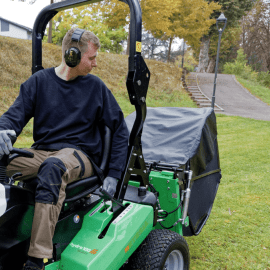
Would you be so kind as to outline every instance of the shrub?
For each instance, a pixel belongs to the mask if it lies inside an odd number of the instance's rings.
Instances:
[[[247,65],[247,61],[246,56],[244,53],[244,51],[242,48],[237,51],[237,56],[236,60],[232,63],[226,63],[224,66],[223,73],[230,74],[238,75],[245,79],[248,79],[257,80],[257,73],[254,71],[253,71],[251,67]]]
[[[270,87],[270,76],[269,71],[265,72],[259,72],[257,76],[257,81],[261,84],[267,87]]]

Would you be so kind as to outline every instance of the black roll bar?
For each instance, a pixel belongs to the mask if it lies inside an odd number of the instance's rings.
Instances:
[[[52,4],[47,6],[41,10],[36,19],[34,25],[32,37],[32,74],[42,69],[42,40],[44,36],[45,30],[48,23],[58,12],[64,10],[102,1],[103,0],[67,0],[62,2]],[[130,25],[131,29],[130,34],[130,51],[129,70],[135,71],[134,64],[134,57],[136,53],[136,42],[141,42],[142,20],[142,15],[140,6],[138,0],[119,0],[126,3],[129,5],[131,14],[131,21]]]
[[[119,0],[129,5],[130,11],[130,39],[129,62],[129,66],[126,84],[131,104],[135,106],[136,112],[136,118],[130,135],[129,142],[128,157],[125,171],[117,186],[115,197],[121,201],[123,200],[131,174],[136,174],[140,178],[141,185],[148,186],[148,174],[143,157],[141,143],[141,138],[144,121],[146,117],[146,98],[150,77],[150,72],[141,55],[142,14],[139,0]],[[42,62],[42,41],[47,24],[59,11],[93,3],[99,2],[102,0],[67,0],[62,2],[51,4],[42,9],[35,20],[32,37],[32,74],[43,69]]]

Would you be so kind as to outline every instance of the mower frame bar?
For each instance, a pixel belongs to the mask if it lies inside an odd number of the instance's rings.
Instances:
[[[42,69],[42,39],[43,39],[46,27],[49,21],[60,11],[85,5],[102,1],[103,0],[68,0],[61,2],[52,4],[47,6],[41,10],[36,19],[34,25],[33,29],[32,42],[32,74]],[[131,21],[130,28],[131,26],[130,35],[130,49],[129,56],[130,54],[129,67],[130,72],[135,70],[134,58],[136,47],[136,41],[141,42],[142,21],[142,17],[141,10],[138,0],[119,0],[126,3],[129,5],[131,14]]]

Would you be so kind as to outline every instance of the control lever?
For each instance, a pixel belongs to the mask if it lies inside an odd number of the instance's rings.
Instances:
[[[34,154],[28,151],[16,148],[13,148],[10,152],[10,154],[7,158],[8,165],[13,159],[14,159],[20,156],[20,157],[33,158],[34,156]],[[16,136],[11,136],[13,135],[8,134],[8,136],[10,139],[12,143],[13,146],[15,142],[16,142],[17,138]]]
[[[100,188],[99,191],[101,194],[99,195],[102,199],[107,200],[111,200],[117,204],[121,207],[125,208],[125,206],[117,200],[110,194],[107,191],[102,188]]]
[[[25,150],[16,148],[12,148],[14,149],[10,151],[10,154],[13,155],[17,154],[18,155],[21,157],[32,158],[34,157],[34,154],[32,152]]]
[[[10,139],[13,146],[15,142],[16,142],[17,138],[16,136],[12,136],[11,134],[7,134],[7,135]]]

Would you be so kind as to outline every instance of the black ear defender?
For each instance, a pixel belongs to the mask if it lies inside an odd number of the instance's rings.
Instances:
[[[72,68],[76,67],[80,62],[81,60],[81,51],[76,47],[71,47],[71,48],[65,51],[65,53],[64,58],[67,65]],[[71,40],[77,42],[79,42],[85,30],[77,28],[72,35]]]

